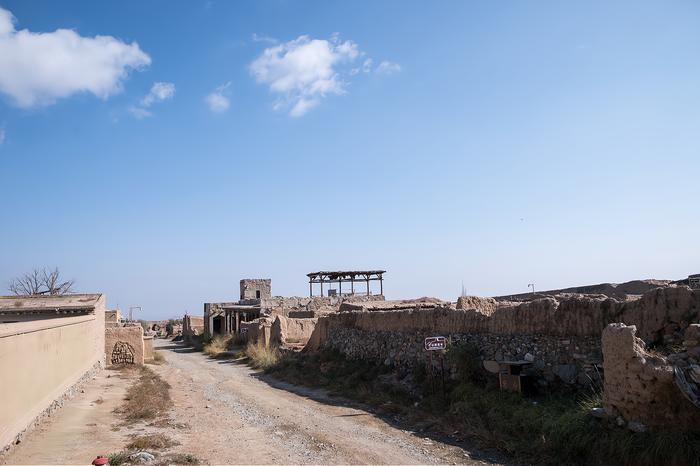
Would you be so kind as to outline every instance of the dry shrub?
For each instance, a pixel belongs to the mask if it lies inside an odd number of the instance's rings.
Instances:
[[[221,353],[227,351],[231,340],[231,336],[222,336],[218,335],[211,339],[208,343],[204,344],[203,348],[203,352],[208,355],[215,357]]]
[[[196,456],[189,454],[176,453],[172,453],[158,459],[154,466],[167,465],[197,465],[201,462]]]
[[[143,451],[143,450],[162,449],[168,448],[180,444],[161,433],[154,433],[136,437],[132,442],[127,445],[127,449]]]
[[[123,405],[117,408],[116,412],[123,415],[128,422],[135,422],[139,420],[151,420],[168,411],[171,406],[171,400],[169,392],[170,385],[154,372],[150,369],[146,367],[139,367],[139,377],[135,383],[131,385],[127,391]]]
[[[252,367],[259,369],[267,370],[277,364],[280,358],[280,353],[277,347],[265,347],[261,341],[254,344],[248,344],[246,348],[245,352],[248,357]]]

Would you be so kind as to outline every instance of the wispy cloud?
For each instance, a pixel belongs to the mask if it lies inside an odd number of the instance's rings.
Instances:
[[[84,37],[69,29],[58,29],[53,32],[38,33],[25,30],[15,31],[15,19],[10,11],[0,8],[0,91],[10,97],[15,105],[25,108],[53,104],[57,99],[68,97],[76,93],[87,92],[103,99],[121,91],[123,82],[131,70],[138,70],[150,65],[151,59],[135,42],[128,44],[111,36]]]
[[[175,86],[173,83],[163,82],[155,82],[152,86],[148,94],[141,99],[139,105],[130,107],[129,110],[132,114],[134,116],[139,119],[151,116],[152,114],[149,108],[155,103],[167,100],[172,99],[175,93]]]
[[[388,75],[400,72],[402,67],[396,63],[388,61],[383,61],[376,67],[376,72],[379,74],[383,74]]]
[[[279,100],[274,104],[275,109],[288,108],[290,116],[299,117],[318,105],[327,94],[345,94],[347,85],[345,76],[350,76],[352,69],[348,68],[361,54],[356,43],[350,40],[340,41],[337,35],[332,36],[330,40],[316,39],[303,35],[294,40],[267,48],[250,66],[250,71],[258,83],[267,84],[271,92],[278,94]]]
[[[276,39],[272,37],[262,34],[253,33],[252,36],[252,40],[255,42],[262,42],[272,44],[276,44],[280,42]]]
[[[216,89],[205,97],[205,101],[212,112],[218,113],[222,113],[228,110],[230,106],[230,100],[226,94],[227,90],[230,87],[231,83],[230,81],[216,88]]]

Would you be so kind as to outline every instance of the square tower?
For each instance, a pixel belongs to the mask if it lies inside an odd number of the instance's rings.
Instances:
[[[271,279],[242,279],[240,282],[240,300],[249,300],[267,298],[271,297]]]

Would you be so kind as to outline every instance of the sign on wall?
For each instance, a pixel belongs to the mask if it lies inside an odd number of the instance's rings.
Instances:
[[[445,337],[441,336],[436,336],[434,337],[429,337],[425,338],[424,342],[424,346],[425,350],[430,351],[442,350],[446,349],[447,345],[447,341]]]

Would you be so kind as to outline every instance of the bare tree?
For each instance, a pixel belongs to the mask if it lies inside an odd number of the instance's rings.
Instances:
[[[45,268],[40,269],[35,269],[11,281],[8,287],[10,292],[16,295],[62,295],[71,293],[74,285],[74,280],[70,280],[62,281],[58,267],[51,270]]]

